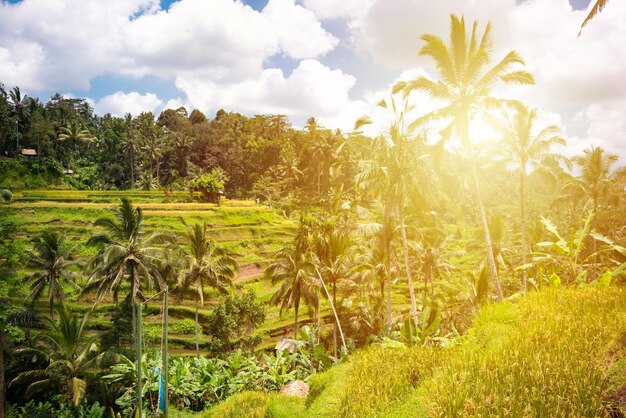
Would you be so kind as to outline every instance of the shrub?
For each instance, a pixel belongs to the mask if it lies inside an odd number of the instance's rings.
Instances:
[[[11,191],[6,189],[2,189],[1,191],[0,189],[0,195],[5,202],[11,202],[13,197],[13,195]]]
[[[266,416],[268,397],[266,394],[258,392],[242,392],[231,397],[210,410],[205,414],[203,418],[263,418]]]

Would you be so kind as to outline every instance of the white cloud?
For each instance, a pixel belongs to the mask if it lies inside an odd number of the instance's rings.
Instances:
[[[266,16],[283,52],[296,59],[314,58],[330,51],[336,46],[339,40],[324,30],[313,12],[301,6],[295,4],[293,0],[271,0],[264,9],[262,14]]]
[[[421,64],[429,71],[433,68],[427,57],[419,57],[415,55],[423,43],[419,38],[423,33],[434,33],[447,41],[449,13],[464,14],[468,23],[476,17],[481,29],[487,21],[492,21],[495,50],[492,59],[497,60],[508,50],[515,49],[525,60],[536,80],[536,87],[498,88],[495,94],[520,98],[551,116],[544,121],[559,121],[570,137],[569,153],[578,152],[593,143],[626,157],[626,146],[621,144],[626,135],[620,116],[626,113],[626,83],[622,82],[626,70],[626,48],[622,40],[626,38],[626,2],[609,2],[604,10],[583,31],[577,39],[578,30],[588,11],[574,11],[567,0],[536,0],[524,2],[518,6],[514,0],[460,1],[396,0],[392,4],[384,0],[375,0],[366,12],[353,18],[350,23],[352,44],[358,53],[376,62],[398,69]]]
[[[24,0],[16,4],[0,2],[0,64],[0,75],[5,83],[20,85],[24,90],[61,89],[88,89],[91,78],[108,72],[128,74],[134,76],[153,75],[173,78],[181,74],[189,73],[214,81],[221,80],[235,82],[259,75],[263,69],[263,63],[274,54],[281,53],[296,59],[317,57],[333,49],[339,40],[324,30],[312,12],[298,5],[292,0],[270,0],[265,10],[259,12],[238,1],[226,0],[178,0],[167,10],[161,10],[157,0],[68,0],[51,2],[42,0]]]
[[[331,0],[302,0],[305,7],[311,10],[321,19],[337,19],[354,18],[362,13],[364,13],[373,1],[374,0],[345,0],[341,1]]]
[[[191,105],[209,113],[220,108],[252,114],[257,113],[270,113],[285,114],[289,116],[322,116],[337,113],[349,102],[348,92],[355,82],[355,78],[338,70],[332,70],[314,59],[302,60],[298,67],[286,78],[281,69],[273,68],[264,70],[259,77],[232,84],[219,84],[182,76],[177,78],[176,83],[177,87],[186,93]]]
[[[155,112],[164,102],[153,93],[140,94],[137,92],[126,93],[119,91],[115,93],[104,97],[98,101],[94,102],[93,106],[96,113],[103,115],[110,112],[113,116],[123,117],[127,112],[135,116],[142,112]]]
[[[375,0],[367,10],[349,23],[353,45],[358,52],[371,58],[377,62],[395,68],[400,69],[422,64],[430,64],[427,59],[417,59],[416,54],[422,44],[420,37],[426,33],[434,33],[447,40],[450,13],[465,15],[466,23],[470,26],[473,19],[478,19],[483,26],[489,19],[499,23],[494,28],[494,38],[499,41],[505,37],[508,31],[507,22],[509,12],[515,5],[515,0],[454,0],[442,1],[420,0]]]

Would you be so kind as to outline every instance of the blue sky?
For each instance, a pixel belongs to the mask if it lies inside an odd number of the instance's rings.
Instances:
[[[243,3],[230,0],[116,0],[0,1],[0,81],[8,88],[18,84],[25,93],[46,100],[55,92],[89,99],[97,113],[136,114],[143,110],[157,113],[169,106],[197,107],[211,117],[219,108],[251,115],[261,113],[286,113],[294,125],[301,126],[308,117],[315,116],[326,126],[350,131],[355,118],[368,113],[378,122],[369,127],[371,135],[385,128],[385,117],[374,105],[388,94],[392,82],[416,74],[435,75],[431,64],[416,55],[422,33],[434,33],[446,38],[449,13],[464,14],[468,20],[492,21],[496,56],[513,48],[521,54],[538,81],[534,89],[505,91],[539,108],[545,123],[559,123],[570,138],[570,152],[578,152],[590,144],[598,144],[626,156],[626,145],[615,134],[626,136],[626,125],[618,115],[626,114],[626,83],[622,82],[626,66],[626,49],[620,40],[626,38],[626,2],[611,1],[600,15],[576,38],[590,0],[378,0],[247,0]],[[431,102],[425,97],[415,97],[419,109],[425,110]]]

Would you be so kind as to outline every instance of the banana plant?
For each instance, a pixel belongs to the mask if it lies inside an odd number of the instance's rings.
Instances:
[[[529,281],[539,287],[537,280],[541,280],[556,288],[562,284],[583,284],[602,277],[600,273],[603,268],[602,261],[607,259],[606,254],[611,265],[620,264],[617,260],[610,258],[612,254],[617,253],[626,256],[626,248],[616,245],[610,238],[606,237],[591,229],[594,216],[594,212],[589,212],[582,228],[571,232],[569,236],[560,233],[556,225],[549,220],[542,217],[541,222],[545,228],[551,235],[551,239],[539,242],[534,245],[537,250],[533,251],[531,262],[518,267],[518,270],[534,268],[536,278]],[[611,277],[621,274],[626,268],[625,262],[614,269],[604,269],[610,272]],[[600,250],[591,251],[587,243],[591,240],[598,241],[605,244]],[[601,280],[606,281],[608,275]]]

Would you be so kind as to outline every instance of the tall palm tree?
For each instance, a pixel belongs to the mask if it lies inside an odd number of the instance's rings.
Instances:
[[[32,240],[34,245],[32,256],[29,262],[30,266],[38,270],[36,272],[26,277],[26,281],[32,282],[29,298],[34,301],[38,299],[47,288],[50,312],[50,316],[54,321],[54,315],[55,301],[64,301],[64,291],[62,285],[63,281],[80,290],[80,288],[74,280],[78,275],[78,273],[70,272],[69,268],[76,264],[76,260],[72,260],[75,247],[68,247],[65,243],[65,236],[59,235],[53,231],[46,230]]]
[[[199,323],[198,318],[199,302],[204,306],[204,290],[207,285],[223,293],[228,293],[228,289],[232,284],[236,274],[237,264],[225,248],[217,245],[209,237],[207,233],[207,224],[190,226],[183,221],[187,229],[180,237],[181,243],[180,247],[186,258],[186,267],[179,273],[179,282],[185,290],[193,286],[196,294],[195,307],[195,327],[196,349],[197,356],[199,356]]]
[[[97,335],[89,338],[84,334],[88,313],[81,318],[77,315],[73,314],[63,306],[59,306],[57,310],[59,317],[57,321],[46,318],[50,328],[48,332],[39,335],[33,348],[27,348],[16,351],[38,354],[49,362],[45,369],[31,370],[20,373],[8,386],[12,387],[28,384],[26,394],[28,396],[42,390],[52,389],[58,384],[62,386],[62,391],[71,396],[74,406],[78,405],[86,393],[87,383],[84,376],[98,358],[98,347],[96,343]]]
[[[519,170],[520,192],[519,200],[520,206],[520,217],[521,245],[523,257],[523,264],[526,264],[526,255],[529,251],[526,235],[526,184],[528,168],[543,168],[545,163],[549,161],[563,158],[550,152],[554,145],[565,145],[566,141],[562,136],[559,128],[554,125],[547,126],[537,133],[534,126],[537,118],[537,110],[520,104],[514,107],[513,112],[508,114],[508,122],[498,124],[503,134],[503,139],[498,144],[497,152],[509,163],[514,165]],[[527,282],[526,271],[522,270],[523,292],[527,291]],[[548,167],[543,171],[548,171]]]
[[[137,154],[139,150],[139,144],[141,140],[140,132],[131,125],[128,125],[127,135],[124,139],[122,145],[122,149],[126,155],[130,169],[130,187],[132,190],[135,186],[135,170],[136,166]]]
[[[309,308],[317,308],[318,296],[312,286],[312,266],[310,262],[307,258],[307,254],[303,254],[297,251],[293,248],[288,247],[282,249],[277,252],[275,261],[269,265],[265,273],[271,280],[273,285],[282,282],[280,288],[275,292],[270,300],[270,304],[277,306],[280,305],[280,310],[281,316],[283,311],[294,307],[294,338],[298,337],[298,315],[302,299]]]
[[[84,293],[96,289],[96,303],[102,300],[105,295],[112,293],[116,305],[120,288],[125,279],[130,283],[130,302],[134,305],[141,292],[142,279],[146,281],[149,286],[156,286],[162,290],[165,286],[165,282],[156,266],[159,258],[163,250],[155,247],[150,247],[151,243],[163,238],[163,234],[155,234],[145,240],[142,227],[143,219],[141,208],[134,208],[130,200],[123,197],[115,212],[115,219],[105,218],[96,219],[94,226],[104,228],[105,234],[93,234],[87,242],[87,246],[94,246],[99,248],[98,252],[91,261],[90,265],[93,271],[86,284]],[[133,308],[133,330],[135,322],[135,312]]]
[[[387,136],[378,140],[377,148],[379,152],[373,160],[366,163],[357,178],[357,182],[363,187],[373,188],[383,204],[383,226],[390,227],[390,221],[394,216],[399,223],[405,267],[405,272],[407,279],[411,304],[411,316],[417,326],[418,321],[417,314],[417,305],[410,264],[406,231],[405,208],[408,196],[415,196],[415,200],[419,205],[423,205],[425,201],[424,195],[418,186],[419,182],[424,185],[429,183],[419,181],[423,175],[424,170],[421,161],[416,152],[418,140],[411,141],[410,137],[412,130],[406,127],[406,114],[412,110],[408,104],[406,95],[402,109],[397,105],[393,96],[388,100],[384,100],[379,103],[380,106],[391,111],[394,117]],[[387,251],[386,269],[388,276],[387,303],[389,328],[391,319],[391,281],[389,264],[391,252]],[[358,120],[355,126],[355,131],[365,124],[372,123],[367,116]],[[386,236],[390,236],[392,230],[388,230]]]
[[[331,302],[334,311],[337,303],[337,288],[338,284],[349,276],[350,272],[352,254],[355,244],[350,233],[340,226],[336,225],[331,219],[316,225],[314,232],[313,255],[312,260],[314,268],[319,275],[320,285],[325,287],[325,283],[329,283],[332,287],[332,298]],[[336,323],[334,329],[334,354],[337,355],[337,331],[340,324]]]
[[[57,137],[58,141],[70,144],[72,150],[70,156],[70,160],[76,157],[77,149],[78,144],[86,144],[88,145],[94,143],[97,139],[77,121],[72,121],[66,126],[61,127]]]
[[[464,18],[458,18],[455,14],[451,15],[450,44],[446,45],[442,39],[432,34],[426,34],[420,38],[425,42],[418,54],[433,58],[439,75],[439,80],[435,81],[422,76],[410,81],[397,83],[394,87],[394,91],[403,91],[407,95],[414,91],[423,91],[435,98],[446,101],[447,105],[417,118],[409,127],[421,126],[434,120],[447,120],[451,122],[441,133],[447,139],[454,130],[458,134],[470,161],[477,205],[479,210],[489,264],[490,275],[495,286],[498,298],[502,300],[502,292],[495,264],[486,216],[480,190],[480,184],[474,156],[475,152],[469,130],[469,124],[472,117],[487,108],[500,107],[505,100],[492,97],[492,89],[497,83],[514,84],[534,84],[534,78],[528,71],[516,70],[513,66],[525,64],[516,51],[510,51],[501,61],[489,68],[490,62],[489,55],[493,48],[490,22],[486,27],[481,38],[477,37],[478,23],[474,22],[469,38],[467,33]]]
[[[380,292],[380,297],[385,299],[385,289],[386,291],[386,300],[387,332],[390,332],[393,321],[391,299],[391,290],[394,276],[397,275],[397,271],[394,267],[398,262],[394,243],[397,238],[397,219],[395,215],[392,211],[392,206],[388,200],[384,200],[384,205],[378,202],[379,210],[379,219],[376,219],[376,215],[368,211],[368,218],[359,226],[365,235],[371,237],[365,250],[368,252],[367,261],[358,266],[356,270],[366,269],[378,279],[378,285]],[[360,185],[364,185],[363,176],[358,176]]]
[[[618,160],[618,156],[614,154],[606,152],[603,148],[592,146],[584,150],[584,154],[573,158],[573,161],[578,165],[581,170],[580,176],[565,187],[578,188],[588,198],[592,205],[594,216],[597,216],[598,207],[609,190],[612,176],[612,167]]]
[[[12,109],[15,118],[16,128],[16,148],[19,148],[19,123],[25,120],[28,116],[29,109],[28,106],[28,96],[26,95],[22,96],[19,86],[15,86],[9,93],[10,105]]]

